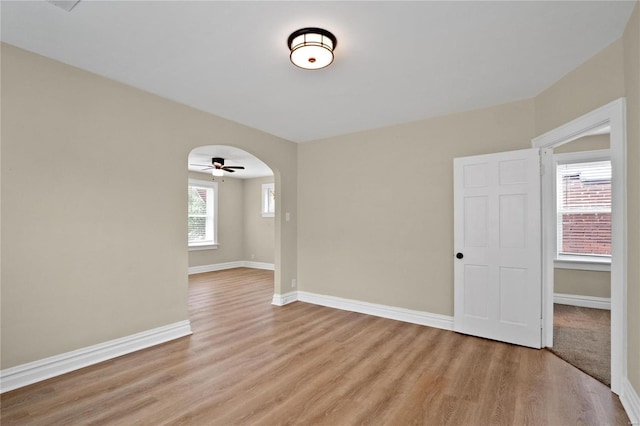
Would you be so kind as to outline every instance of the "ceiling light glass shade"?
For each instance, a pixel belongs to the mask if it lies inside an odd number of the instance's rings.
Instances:
[[[329,65],[333,62],[334,56],[333,51],[337,45],[337,41],[334,35],[328,31],[320,28],[303,28],[292,33],[288,39],[288,44],[291,51],[290,59],[293,64],[304,69],[320,69]]]
[[[218,177],[222,177],[224,175],[224,171],[222,169],[218,169],[214,168],[212,171],[212,175]]]

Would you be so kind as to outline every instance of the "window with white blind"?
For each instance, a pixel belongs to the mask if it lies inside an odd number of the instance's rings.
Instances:
[[[611,163],[602,152],[598,151],[598,155],[586,153],[575,153],[567,156],[557,155],[556,177],[557,213],[557,258],[576,261],[610,263],[611,249]]]
[[[211,249],[217,247],[217,182],[211,182],[189,179],[188,192],[188,243],[190,249]]]

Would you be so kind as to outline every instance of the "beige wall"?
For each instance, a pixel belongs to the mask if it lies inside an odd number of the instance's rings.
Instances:
[[[2,156],[1,160],[2,222],[1,320],[3,369],[187,319],[186,190],[188,153],[195,147],[215,144],[234,145],[262,159],[275,171],[278,212],[292,212],[292,222],[285,222],[280,214],[275,218],[276,242],[276,292],[287,292],[296,273],[297,144],[158,97],[2,43]]]
[[[597,54],[582,65],[569,73],[550,87],[535,97],[535,116],[536,134],[540,135],[625,95],[623,49],[622,40],[618,40]]]
[[[600,135],[586,136],[572,141],[554,149],[553,152],[555,154],[587,151],[609,149],[610,147],[610,138],[608,134]]]
[[[188,266],[192,267],[244,260],[244,237],[245,231],[242,213],[244,209],[244,185],[242,179],[225,177],[224,179],[218,179],[218,218],[217,222],[218,228],[218,248],[210,250],[189,250],[188,255]],[[208,181],[212,180],[211,174],[189,172],[189,178]]]
[[[554,271],[554,292],[562,294],[576,295],[593,297],[610,298],[611,296],[610,272],[604,271],[595,271],[564,269],[556,268]]]
[[[627,320],[628,328],[628,377],[636,392],[640,394],[640,244],[640,2],[636,2],[635,8],[624,34],[624,71],[627,101],[627,167],[628,255],[628,264],[627,277],[628,283],[627,306],[628,316]]]
[[[301,144],[298,153],[299,211],[299,288],[305,291],[448,315],[453,315],[453,160],[457,157],[528,148],[534,135],[533,101],[522,101],[489,108]]]
[[[262,205],[261,201],[262,193],[262,184],[273,183],[274,181],[273,177],[264,177],[266,178],[244,179],[244,226],[245,230],[244,239],[244,260],[267,263],[273,263],[274,259],[274,217],[262,217]]]

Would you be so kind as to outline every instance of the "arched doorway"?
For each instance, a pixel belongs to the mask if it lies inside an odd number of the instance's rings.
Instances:
[[[276,214],[275,191],[277,175],[271,167],[252,154],[242,149],[227,145],[208,145],[195,148],[188,155],[189,221],[189,251],[188,258],[189,274],[200,273],[240,267],[276,270]],[[274,293],[278,292],[274,285]]]

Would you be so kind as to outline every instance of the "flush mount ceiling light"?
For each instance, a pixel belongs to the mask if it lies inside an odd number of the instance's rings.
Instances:
[[[319,28],[302,28],[292,33],[288,39],[288,45],[291,51],[290,59],[293,64],[304,69],[321,69],[331,64],[334,58],[333,51],[337,44],[337,39],[333,34],[326,30]]]

